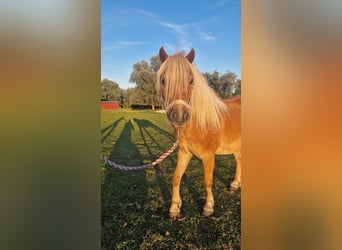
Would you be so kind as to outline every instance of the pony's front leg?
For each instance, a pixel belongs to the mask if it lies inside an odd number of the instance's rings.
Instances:
[[[214,211],[214,199],[212,191],[213,177],[214,166],[215,162],[215,157],[213,153],[202,158],[202,160],[204,171],[204,183],[207,195],[206,199],[206,203],[204,206],[202,215],[206,216],[210,216]]]
[[[233,191],[238,189],[241,185],[241,152],[239,151],[237,152],[235,152],[234,155],[236,162],[236,169],[234,181],[230,184],[230,190],[232,190]]]
[[[186,169],[189,162],[192,157],[192,154],[181,149],[179,149],[178,154],[178,159],[176,168],[173,176],[173,180],[172,185],[173,183],[172,197],[172,201],[171,206],[169,210],[169,215],[171,218],[175,218],[179,216],[180,212],[180,208],[182,204],[179,189],[180,189],[180,185],[181,179]]]

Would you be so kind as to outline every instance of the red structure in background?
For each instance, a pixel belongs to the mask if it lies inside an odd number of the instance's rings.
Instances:
[[[101,101],[101,110],[116,110],[120,109],[120,105],[119,102],[113,101]]]

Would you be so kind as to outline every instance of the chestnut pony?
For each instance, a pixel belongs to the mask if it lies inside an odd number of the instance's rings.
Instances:
[[[166,110],[167,117],[171,124],[175,129],[175,136],[179,141],[179,145],[177,165],[173,177],[173,186],[171,206],[169,210],[170,217],[174,218],[179,216],[181,204],[182,204],[179,190],[181,179],[186,169],[189,162],[193,155],[202,160],[204,171],[204,183],[206,191],[206,202],[203,209],[203,216],[210,216],[214,211],[214,199],[212,191],[213,177],[213,173],[215,162],[215,154],[234,154],[236,162],[236,171],[234,180],[230,185],[232,190],[240,188],[241,182],[241,128],[240,124],[241,104],[240,96],[224,100],[220,100],[212,89],[208,85],[204,77],[198,70],[193,63],[195,52],[193,48],[186,56],[184,53],[177,53],[170,57],[165,51],[162,46],[159,51],[159,58],[162,63],[158,72],[157,81],[157,88],[159,89],[161,100]]]

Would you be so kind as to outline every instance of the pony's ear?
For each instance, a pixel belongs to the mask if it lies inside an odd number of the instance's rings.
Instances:
[[[186,57],[191,64],[194,60],[195,54],[195,50],[192,48],[190,52],[186,55]]]
[[[161,47],[159,51],[159,58],[162,63],[168,58],[168,55],[164,49],[164,47]]]

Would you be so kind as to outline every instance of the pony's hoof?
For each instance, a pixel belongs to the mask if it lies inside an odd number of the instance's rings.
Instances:
[[[235,191],[239,189],[240,186],[241,188],[241,184],[237,182],[232,182],[230,185],[230,191]]]
[[[202,215],[206,217],[207,217],[213,214],[214,210],[213,207],[206,205],[205,205],[203,209]]]
[[[169,210],[169,217],[173,219],[179,218],[180,214],[180,209],[182,205],[182,201],[180,199],[178,202],[174,201],[173,200]]]
[[[179,218],[180,216],[180,209],[175,209],[171,210],[170,208],[169,213],[169,217],[173,219]]]

